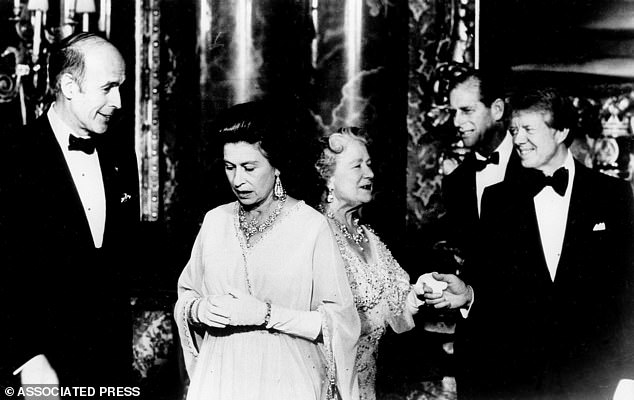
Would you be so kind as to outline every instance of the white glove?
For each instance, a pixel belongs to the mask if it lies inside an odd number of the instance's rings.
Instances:
[[[418,311],[419,307],[426,303],[419,299],[417,295],[423,295],[424,293],[421,286],[420,288],[413,284],[411,292],[409,292],[405,302],[406,307],[410,314],[415,315]]]
[[[223,328],[230,323],[229,314],[227,310],[219,306],[222,304],[223,299],[231,298],[232,297],[226,294],[224,295],[209,295],[199,300],[199,303],[194,310],[196,314],[197,323],[198,322],[211,327]]]
[[[267,313],[267,305],[253,296],[249,294],[236,289],[232,289],[228,292],[230,297],[222,299],[222,308],[227,310],[230,320],[229,325],[240,326],[257,326],[263,324]]]
[[[274,329],[281,332],[305,338],[311,340],[315,340],[321,332],[322,318],[320,311],[300,311],[286,308],[280,306],[272,305],[271,317],[267,327],[269,329]]]

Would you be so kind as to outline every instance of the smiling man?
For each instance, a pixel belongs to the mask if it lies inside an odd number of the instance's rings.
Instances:
[[[488,71],[470,70],[459,77],[450,88],[450,107],[453,113],[453,122],[465,147],[472,150],[463,163],[449,175],[443,179],[442,187],[444,204],[446,208],[445,226],[447,239],[452,247],[460,248],[463,256],[468,257],[473,250],[473,237],[477,232],[483,192],[488,187],[511,177],[520,167],[519,158],[512,153],[513,146],[511,136],[507,133],[508,113],[504,98],[503,76]]]
[[[576,114],[569,101],[552,88],[518,93],[511,98],[512,114],[511,130],[515,148],[525,168],[520,179],[505,181],[488,189],[483,197],[481,231],[478,252],[474,258],[476,272],[467,278],[476,296],[452,275],[436,276],[450,285],[443,297],[429,301],[438,308],[459,307],[473,300],[467,323],[472,361],[469,391],[460,395],[466,399],[547,399],[562,400],[611,398],[620,379],[634,379],[634,298],[632,294],[634,271],[632,254],[634,239],[634,206],[630,183],[589,169],[573,159],[569,148],[576,123]]]
[[[113,116],[121,107],[120,87],[125,79],[125,64],[119,51],[106,40],[93,34],[82,33],[65,39],[50,54],[49,74],[56,98],[47,113],[22,130],[6,138],[2,186],[1,231],[4,279],[1,295],[6,339],[2,340],[2,373],[18,376],[23,384],[58,384],[64,386],[112,386],[127,384],[131,375],[131,324],[127,273],[134,228],[138,219],[138,189],[133,149],[120,150],[121,137],[105,135]]]

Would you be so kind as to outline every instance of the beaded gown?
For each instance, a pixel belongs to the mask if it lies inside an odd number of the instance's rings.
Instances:
[[[360,396],[361,400],[372,400],[376,399],[375,386],[379,339],[385,334],[388,324],[398,334],[414,328],[414,323],[411,312],[406,306],[406,300],[411,288],[409,281],[409,276],[400,266],[386,246],[372,230],[362,225],[363,230],[368,238],[373,260],[369,264],[359,257],[345,237],[335,224],[329,221],[341,253],[357,310],[361,321],[361,331],[355,364],[358,373]]]

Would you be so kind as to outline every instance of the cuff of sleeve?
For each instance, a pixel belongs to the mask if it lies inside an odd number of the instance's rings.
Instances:
[[[42,354],[38,354],[23,364],[13,372],[13,374],[14,376],[20,374],[24,368],[28,367],[27,366],[36,362],[42,357],[44,357],[44,355]]]
[[[613,400],[628,400],[634,398],[634,379],[621,379],[618,384],[613,397]]]
[[[411,315],[415,315],[419,310],[419,307],[425,303],[419,299],[415,290],[413,286],[411,290],[408,294],[406,298],[405,306],[407,310]]]
[[[469,284],[468,289],[471,293],[471,300],[469,303],[467,308],[461,308],[459,309],[460,313],[463,318],[463,319],[467,319],[470,312],[472,306],[475,300],[475,293],[472,287]]]

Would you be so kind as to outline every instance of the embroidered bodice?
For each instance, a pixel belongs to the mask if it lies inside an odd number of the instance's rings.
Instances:
[[[405,301],[411,289],[408,275],[399,265],[385,245],[369,227],[363,226],[369,240],[373,263],[367,263],[356,254],[349,243],[338,229],[333,229],[344,262],[347,275],[361,322],[361,331],[356,360],[356,367],[358,371],[361,400],[375,400],[376,361],[378,356],[379,339],[384,335],[387,325],[400,318],[406,313]]]

